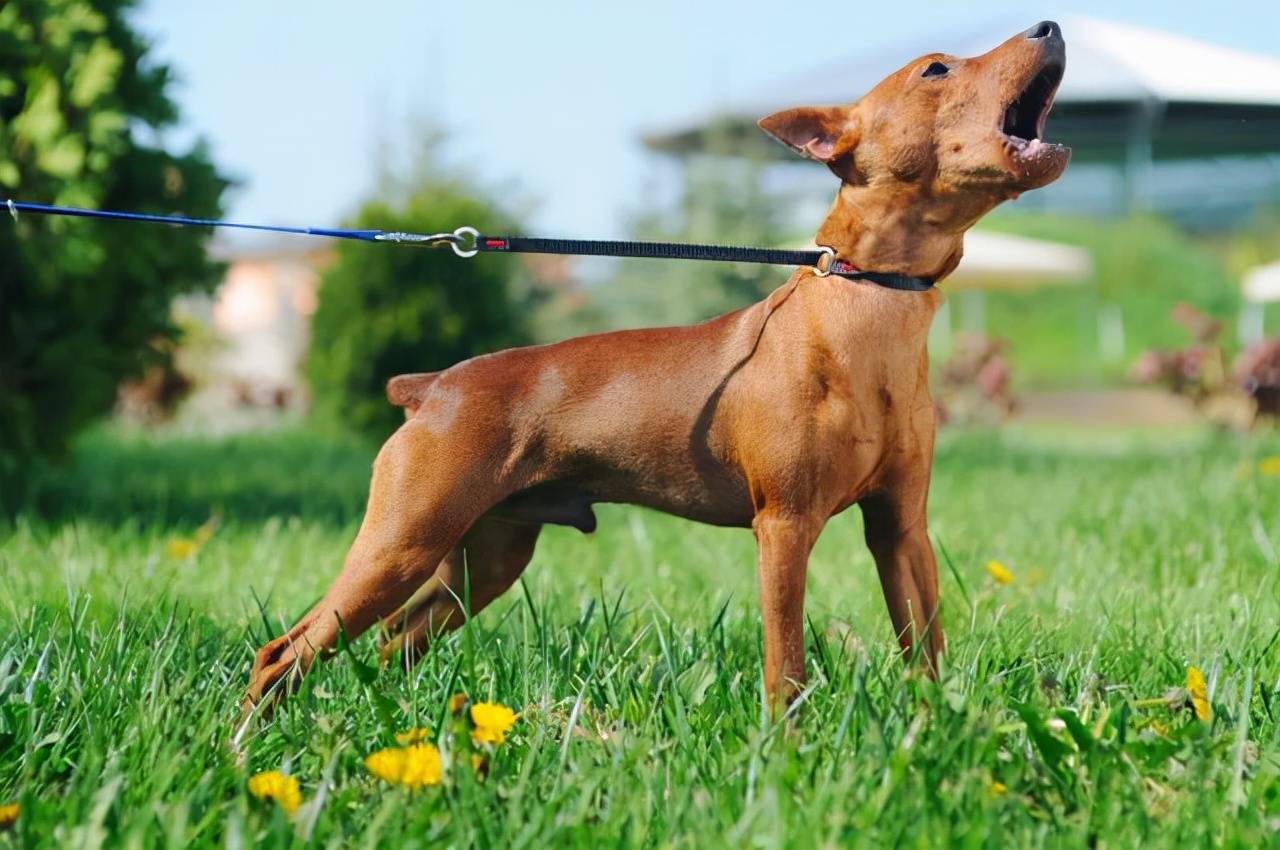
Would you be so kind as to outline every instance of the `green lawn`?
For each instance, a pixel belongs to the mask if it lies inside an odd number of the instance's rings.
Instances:
[[[334,575],[360,516],[372,449],[293,431],[227,441],[141,441],[102,431],[80,442],[66,469],[37,481],[28,509],[0,529],[0,803],[18,801],[21,815],[0,846],[435,847],[1251,847],[1280,845],[1280,555],[1280,478],[1259,471],[1261,459],[1280,454],[1280,438],[1234,440],[1196,433],[1092,435],[1019,431],[944,435],[939,448],[931,507],[933,537],[942,545],[946,670],[937,684],[903,673],[856,511],[832,521],[810,564],[809,690],[790,724],[770,725],[762,708],[753,540],[747,532],[707,528],[631,508],[602,507],[596,535],[548,529],[523,583],[407,674],[391,668],[365,684],[377,650],[369,637],[312,675],[237,766],[226,745],[255,646],[308,606]],[[368,775],[362,760],[409,726],[446,727],[446,698],[455,691],[517,707],[522,717],[481,784],[464,762],[447,768],[445,785],[409,792]],[[246,793],[248,776],[275,768],[297,776],[306,802],[294,820]],[[1202,725],[1182,702],[1188,664],[1205,671],[1214,719]],[[207,543],[187,558],[169,550],[215,514],[219,524]],[[996,584],[984,567],[996,558],[1014,574],[1012,585]]]

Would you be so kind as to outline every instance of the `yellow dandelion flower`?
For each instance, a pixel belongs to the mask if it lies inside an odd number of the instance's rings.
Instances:
[[[1209,722],[1212,718],[1212,707],[1208,699],[1206,683],[1202,672],[1194,666],[1189,666],[1187,672],[1186,688],[1191,698],[1196,717],[1203,722]]]
[[[440,783],[442,775],[442,764],[438,750],[432,744],[417,744],[403,748],[390,748],[378,751],[368,756],[365,761],[366,770],[386,782],[402,785],[411,789]]]
[[[19,803],[15,802],[0,806],[0,829],[7,829],[12,827],[16,822],[20,813]]]
[[[442,776],[442,763],[438,750],[429,743],[407,747],[406,751],[404,772],[400,782],[407,787],[413,788],[439,784]]]
[[[248,780],[248,790],[257,799],[276,802],[286,813],[292,815],[299,807],[302,801],[300,789],[295,777],[276,771],[269,771],[256,774]]]
[[[1259,462],[1258,469],[1261,474],[1269,476],[1280,476],[1280,456],[1265,457]]]
[[[1011,571],[1000,562],[995,560],[989,560],[986,564],[986,571],[993,580],[999,584],[1006,585],[1013,583],[1014,577]]]
[[[189,538],[181,537],[177,537],[169,540],[166,545],[166,552],[169,557],[180,560],[183,560],[191,557],[199,550],[200,546],[198,542]]]
[[[417,744],[430,739],[432,733],[430,729],[426,727],[416,727],[403,732],[395,734],[395,739],[399,744],[404,745]]]
[[[992,781],[988,787],[988,791],[995,796],[1001,796],[1007,793],[1007,789],[1006,785],[998,781]]]
[[[517,716],[510,708],[499,704],[489,703],[477,703],[471,707],[470,714],[473,725],[472,738],[476,743],[485,743],[500,744],[504,742],[506,734],[515,724]]]
[[[459,692],[452,695],[448,702],[448,708],[451,714],[457,714],[461,712],[467,701],[465,693]]]
[[[365,767],[369,772],[380,779],[393,784],[399,783],[404,771],[405,753],[404,748],[387,748],[373,753],[365,758]]]

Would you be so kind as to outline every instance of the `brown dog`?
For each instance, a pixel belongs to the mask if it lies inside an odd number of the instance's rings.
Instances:
[[[340,629],[353,638],[383,619],[391,637],[386,649],[417,652],[436,635],[463,623],[464,580],[472,613],[480,611],[513,583],[530,560],[540,528],[547,522],[594,530],[594,502],[635,503],[701,522],[751,528],[756,536],[764,636],[764,682],[776,708],[804,677],[803,604],[808,553],[829,518],[858,503],[893,625],[904,653],[923,640],[921,655],[931,667],[944,642],[937,614],[937,574],[925,520],[934,438],[934,410],[927,391],[926,333],[941,297],[935,292],[898,291],[802,269],[760,303],[692,327],[615,332],[477,357],[439,373],[399,376],[388,383],[389,400],[406,408],[407,421],[384,445],[375,461],[367,513],[339,576],[319,603],[285,634],[257,652],[244,709],[250,713],[279,680],[302,676],[317,654],[333,648]],[[859,269],[941,279],[960,262],[963,233],[999,202],[1057,179],[1070,153],[1039,138],[1064,66],[1064,44],[1057,24],[1044,21],[975,59],[928,55],[900,69],[853,106],[790,109],[762,119],[759,126],[800,153],[827,164],[841,181],[838,196],[815,241]]]

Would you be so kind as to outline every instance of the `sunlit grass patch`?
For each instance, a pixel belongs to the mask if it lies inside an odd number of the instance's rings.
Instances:
[[[1238,479],[1237,466],[1280,454],[1275,442],[1221,442],[1203,437],[1119,453],[1016,443],[982,435],[950,435],[941,443],[931,499],[932,531],[939,545],[949,652],[937,683],[901,665],[856,512],[832,521],[809,568],[808,688],[786,725],[770,724],[761,691],[753,541],[746,532],[701,527],[635,509],[603,506],[597,535],[548,528],[523,582],[461,632],[438,643],[414,669],[378,668],[374,642],[362,639],[311,674],[269,725],[247,739],[243,765],[227,746],[254,648],[311,604],[337,569],[360,514],[332,510],[348,480],[358,506],[370,455],[317,451],[315,464],[262,438],[246,487],[277,474],[310,483],[267,515],[222,479],[210,491],[152,476],[141,490],[121,492],[128,518],[77,497],[68,509],[26,514],[0,532],[0,569],[8,591],[0,604],[0,801],[21,806],[0,846],[70,846],[100,835],[103,846],[679,846],[1268,846],[1280,835],[1280,753],[1278,742],[1280,485],[1258,471]],[[171,456],[172,447],[126,443],[105,448],[110,472]],[[215,514],[219,525],[189,558],[168,557],[166,540],[191,537]],[[149,498],[183,487],[182,511]],[[253,791],[259,774],[285,784]],[[97,475],[89,455],[73,475]]]

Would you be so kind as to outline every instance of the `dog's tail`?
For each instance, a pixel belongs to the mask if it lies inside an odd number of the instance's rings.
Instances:
[[[387,397],[390,403],[405,408],[406,419],[410,418],[416,414],[423,401],[427,392],[440,373],[416,373],[401,375],[393,377],[388,381],[386,391]]]

